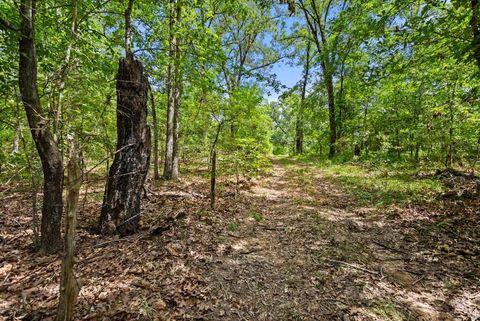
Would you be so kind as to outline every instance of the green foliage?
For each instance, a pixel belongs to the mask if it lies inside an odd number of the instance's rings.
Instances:
[[[273,1],[208,1],[197,2],[179,1],[183,17],[171,31],[179,40],[181,54],[178,63],[182,81],[179,143],[181,160],[194,160],[206,167],[214,141],[218,154],[219,175],[254,176],[269,166],[268,156],[293,154],[297,124],[302,123],[305,155],[325,157],[328,152],[330,130],[324,72],[328,69],[333,75],[337,148],[336,162],[358,161],[390,168],[401,162],[430,167],[451,166],[478,169],[480,153],[480,111],[479,70],[473,55],[471,22],[472,10],[465,1],[448,1],[443,4],[420,0],[416,6],[397,0],[337,1],[316,0],[304,3],[308,13],[314,3],[321,12],[324,34],[314,34],[306,23],[302,7],[293,18]],[[104,171],[116,149],[115,75],[119,58],[123,56],[124,2],[77,1],[77,30],[72,33],[73,2],[38,1],[35,37],[39,72],[38,83],[44,113],[65,157],[67,135],[76,135],[81,142],[87,167]],[[3,26],[0,30],[0,175],[3,182],[11,178],[28,179],[39,166],[18,90],[18,34]],[[143,62],[154,94],[162,150],[167,101],[167,70],[171,57],[168,53],[170,35],[167,20],[171,3],[164,2],[135,1],[133,16],[135,56]],[[408,194],[418,195],[423,188],[438,189],[395,175],[389,178],[371,178],[373,187],[361,186],[359,179],[347,176],[342,178],[358,188],[359,198],[391,203],[378,191],[400,189],[400,201]],[[306,65],[307,42],[311,47],[310,71],[304,99],[301,91],[303,79],[281,95],[279,101],[266,103],[262,97],[269,91],[282,89],[271,70],[275,62],[282,61],[302,67]],[[1,16],[15,28],[19,23],[18,11],[12,0],[0,3]],[[315,36],[324,37],[320,52],[315,43]],[[19,150],[12,154],[14,141],[20,141]]]
[[[250,211],[250,215],[256,222],[260,222],[264,219],[262,214],[254,211]]]
[[[369,308],[370,311],[384,320],[395,321],[399,321],[404,320],[403,312],[402,314],[393,302],[389,302],[377,301],[379,302],[374,302]]]
[[[313,61],[313,70],[320,70],[320,77],[309,79],[310,86],[303,111],[299,107],[300,85],[283,95],[279,103],[271,103],[272,119],[276,120],[272,135],[275,154],[288,154],[293,150],[296,123],[303,112],[305,153],[326,156],[330,132],[323,75],[322,58],[334,72],[336,140],[337,160],[348,161],[360,155],[363,160],[379,159],[387,163],[408,161],[419,165],[423,163],[474,168],[478,166],[480,141],[478,69],[472,56],[470,41],[473,37],[470,26],[471,10],[464,2],[447,2],[441,5],[422,0],[415,7],[399,1],[353,1],[341,6],[336,1],[330,2],[316,0],[304,5],[308,13],[315,2],[317,10],[326,10],[330,6],[330,18],[323,22],[326,29],[323,55],[329,54],[329,60],[316,51]],[[314,36],[304,23],[298,23],[297,33],[314,41]],[[297,62],[302,65],[301,55]],[[298,51],[304,50],[299,46]]]
[[[333,182],[339,183],[343,186],[346,193],[351,195],[357,200],[363,204],[368,205],[381,205],[402,204],[410,202],[434,202],[437,195],[443,190],[444,186],[439,180],[432,178],[418,178],[414,176],[414,172],[403,168],[395,169],[390,166],[374,167],[367,167],[358,165],[336,164],[329,162],[324,162],[320,165],[327,178]]]

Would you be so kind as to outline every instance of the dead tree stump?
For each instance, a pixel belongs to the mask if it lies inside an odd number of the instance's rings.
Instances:
[[[148,82],[144,72],[144,68],[141,62],[134,59],[132,55],[128,55],[125,59],[120,60],[116,81],[117,101],[117,148],[112,165],[110,169],[102,207],[99,226],[102,233],[117,232],[121,235],[133,234],[137,231],[140,218],[140,206],[143,187],[149,167],[150,149],[150,132],[147,122],[147,106]]]

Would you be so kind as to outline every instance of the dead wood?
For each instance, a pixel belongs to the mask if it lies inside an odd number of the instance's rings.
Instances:
[[[183,208],[172,215],[166,217],[153,228],[149,231],[151,236],[155,236],[161,234],[161,233],[166,231],[172,227],[178,219],[184,218],[186,216],[186,212]]]

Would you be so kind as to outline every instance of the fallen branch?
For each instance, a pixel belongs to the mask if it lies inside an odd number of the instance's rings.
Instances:
[[[186,193],[190,194],[195,197],[201,198],[205,198],[208,197],[202,194],[187,190],[187,189],[182,188],[178,186],[173,186],[176,188]]]
[[[372,240],[372,244],[373,243],[377,245],[386,249],[388,249],[392,251],[408,255],[410,255],[411,254],[407,252],[393,247],[387,245],[382,243],[375,240]]]
[[[166,231],[172,227],[176,220],[177,220],[186,216],[186,212],[183,208],[172,215],[166,217],[156,226],[150,230],[150,236],[153,236],[161,234],[161,233]]]
[[[341,261],[338,260],[326,259],[328,261],[334,263],[342,264],[349,267],[362,271],[368,273],[379,276],[381,276],[381,274],[375,271],[370,270],[360,267],[356,265]]]
[[[421,281],[425,278],[425,275],[422,275],[422,276],[412,283],[412,285],[414,285]]]

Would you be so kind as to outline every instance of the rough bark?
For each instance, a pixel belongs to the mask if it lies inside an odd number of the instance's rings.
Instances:
[[[177,0],[170,0],[170,9],[169,28],[170,32],[169,47],[169,55],[171,59],[168,68],[167,75],[168,79],[167,84],[167,90],[168,94],[166,132],[166,138],[165,157],[163,178],[169,180],[173,180],[178,179],[179,172],[178,169],[178,142],[179,120],[179,116],[181,89],[181,84],[179,72],[179,67],[180,49],[178,44],[178,40],[175,34],[175,29],[181,17],[181,9]]]
[[[140,206],[143,187],[149,167],[150,149],[150,131],[147,124],[147,114],[148,84],[142,63],[132,58],[120,60],[116,81],[117,95],[117,150],[110,170],[100,218],[100,229],[102,233],[111,232],[112,228],[122,235],[130,234],[137,231],[140,218]]]
[[[131,50],[131,16],[133,5],[133,0],[129,0],[125,15],[125,48],[126,58],[120,60],[116,81],[117,105],[117,149],[109,174],[101,212],[99,228],[102,233],[106,233],[115,231],[122,235],[134,233],[138,230],[140,218],[140,206],[143,188],[149,167],[151,141],[149,128],[147,123],[148,95],[148,81],[144,73],[144,68],[141,62],[135,59]]]
[[[77,297],[80,290],[80,286],[75,277],[73,272],[75,247],[76,213],[78,205],[79,193],[81,185],[80,157],[77,147],[73,142],[70,149],[70,160],[67,166],[67,189],[65,231],[65,253],[62,264],[60,288],[60,300],[57,312],[57,321],[69,321],[73,320],[74,308]]]
[[[44,178],[43,193],[43,201],[41,225],[41,232],[40,251],[47,253],[54,253],[60,248],[61,240],[60,226],[63,207],[62,191],[63,177],[63,166],[59,149],[50,130],[47,119],[43,115],[37,87],[37,74],[35,40],[35,0],[23,0],[20,5],[21,28],[19,44],[19,86],[22,100],[26,113],[31,133],[41,160]]]

